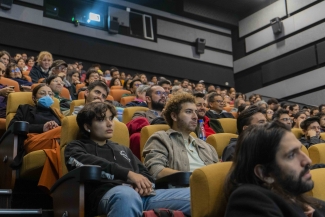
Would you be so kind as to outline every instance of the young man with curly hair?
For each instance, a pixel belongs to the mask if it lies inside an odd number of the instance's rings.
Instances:
[[[181,93],[172,97],[166,104],[163,115],[167,123],[171,129],[164,131],[158,131],[151,136],[146,143],[143,152],[143,156],[146,158],[144,163],[151,175],[155,178],[159,178],[181,171],[185,172],[186,171],[192,172],[196,169],[206,165],[218,162],[218,156],[216,151],[213,147],[202,140],[193,137],[189,134],[194,131],[197,126],[198,117],[197,114],[197,108],[195,102],[195,97],[187,93]]]

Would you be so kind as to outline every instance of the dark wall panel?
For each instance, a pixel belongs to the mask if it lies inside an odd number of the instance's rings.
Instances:
[[[249,70],[244,71],[240,73],[235,74],[235,87],[238,92],[247,93],[245,92],[250,92],[257,89],[262,88],[262,76],[261,67],[257,66],[257,67],[250,68]]]
[[[47,50],[51,52],[54,56],[57,56],[103,64],[104,65],[112,65],[123,68],[128,68],[137,71],[147,72],[151,74],[164,75],[179,78],[187,78],[195,81],[204,80],[208,83],[223,85],[228,82],[230,86],[234,86],[234,78],[232,69],[179,57],[125,45],[69,33],[56,30],[0,18],[0,25],[4,34],[0,34],[0,45],[2,44],[11,47],[16,47],[23,51],[24,49],[36,51]]]
[[[262,66],[262,78],[263,84],[265,84],[276,81],[276,80],[287,77],[296,73],[314,66],[316,66],[317,63],[316,58],[315,46],[312,46],[294,53],[277,60],[271,62]]]
[[[324,63],[325,61],[325,41],[323,42],[322,42],[316,45],[317,47],[317,56],[319,64]]]

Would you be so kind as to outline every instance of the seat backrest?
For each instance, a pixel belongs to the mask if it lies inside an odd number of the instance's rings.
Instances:
[[[32,99],[32,92],[16,92],[8,95],[7,105],[6,112],[7,116],[6,117],[6,128],[8,127],[10,122],[13,118],[15,115],[19,105],[29,104],[30,105],[35,105],[35,104]],[[54,102],[52,106],[51,107],[53,108],[57,108],[60,112],[59,100],[53,97]]]
[[[307,148],[306,148],[303,144],[301,149],[309,158],[309,153]]]
[[[64,87],[63,87],[60,93],[60,96],[66,99],[70,100],[71,96],[70,98],[70,93],[68,89]]]
[[[236,134],[237,130],[237,120],[233,118],[220,118],[222,119],[218,119],[218,120],[220,123],[224,131],[224,133],[229,133]]]
[[[314,188],[308,193],[310,193],[312,197],[319,199],[323,201],[325,201],[325,184],[324,186],[325,180],[325,168],[321,168],[317,169],[314,169],[310,171],[311,175],[312,175],[312,179],[314,182]]]
[[[233,107],[224,107],[222,108],[228,112],[230,112],[231,111]]]
[[[85,104],[85,100],[83,99],[79,99],[77,100],[73,100],[70,105],[70,112],[69,114],[70,116],[73,112],[75,107],[77,106],[84,105]]]
[[[132,101],[137,97],[133,96],[125,96],[127,97],[122,97],[120,101],[120,103],[124,106],[128,103]]]
[[[121,99],[123,94],[131,94],[131,92],[127,90],[121,89],[111,89],[110,91],[110,95],[115,99],[113,100],[120,102]]]
[[[110,89],[123,89],[123,86],[111,86]]]
[[[24,75],[25,78],[28,82],[32,82],[32,80],[30,76],[28,75]]]
[[[83,99],[85,99],[85,94],[84,96],[85,92],[86,91],[80,91],[78,94],[78,100]],[[107,96],[106,100],[113,101],[114,101],[114,99],[111,95],[107,95]]]
[[[318,143],[320,144],[316,144],[309,147],[308,150],[309,156],[312,161],[312,164],[317,164],[321,163],[325,164],[325,143]]]
[[[237,119],[238,115],[238,113],[236,112],[231,112],[231,113],[234,117],[235,118]]]
[[[25,77],[26,75],[29,76],[30,72],[31,71],[23,71],[22,73]]]
[[[76,93],[78,93],[79,89],[85,86],[85,83],[80,83],[82,84],[77,84],[76,87]]]
[[[38,83],[43,83],[43,82],[45,78],[40,78],[38,81]]]
[[[140,111],[145,111],[149,110],[148,108],[144,107],[127,107],[129,108],[125,108],[123,112],[123,123],[127,124],[130,120],[131,121],[133,116],[135,112]]]
[[[67,173],[67,169],[65,165],[64,151],[67,144],[69,144],[72,140],[76,140],[78,135],[79,129],[76,119],[77,116],[68,116],[63,119],[62,123],[61,134],[60,142],[61,156],[62,167],[63,175]],[[113,136],[110,140],[124,146],[129,147],[129,134],[126,125],[116,120],[114,120],[114,131]]]
[[[20,92],[20,88],[18,82],[15,81],[11,79],[3,77],[1,77],[0,82],[0,84],[10,86],[14,86],[14,91],[16,92]]]
[[[325,132],[321,133],[320,132],[320,136],[322,140],[325,140]]]
[[[216,150],[218,154],[218,157],[221,158],[223,151],[225,148],[229,143],[231,138],[238,138],[238,136],[237,134],[227,133],[220,133],[216,134],[213,134],[208,137],[206,141],[209,144],[213,146]]]
[[[192,217],[218,216],[224,216],[226,208],[227,203],[224,194],[224,185],[225,179],[232,165],[232,162],[223,162],[219,163],[213,164],[194,170],[190,178],[191,209],[191,213]]]
[[[298,140],[299,139],[303,136],[303,132],[302,129],[298,128],[292,128],[291,131],[295,136]]]
[[[165,131],[169,129],[170,129],[169,125],[165,124],[159,124],[155,125],[150,125],[146,126],[141,129],[140,144],[140,150],[141,160],[143,163],[144,159],[142,155],[143,149],[147,141],[152,134],[158,131],[164,130]]]

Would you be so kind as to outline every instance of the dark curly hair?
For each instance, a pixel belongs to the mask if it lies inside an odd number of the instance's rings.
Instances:
[[[177,115],[179,114],[181,109],[182,109],[182,104],[189,102],[190,103],[194,103],[195,105],[195,98],[192,94],[186,93],[181,93],[174,95],[171,99],[170,98],[166,104],[163,114],[164,117],[167,123],[171,128],[173,124],[172,116],[171,118],[171,113],[173,112]]]

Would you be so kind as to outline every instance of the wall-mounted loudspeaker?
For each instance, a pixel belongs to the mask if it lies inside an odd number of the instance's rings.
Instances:
[[[274,34],[278,34],[282,32],[282,22],[280,18],[278,17],[275,18],[271,20],[270,19],[270,23],[272,27],[272,29]]]
[[[12,6],[13,2],[13,0],[0,0],[0,8],[4,9],[5,10],[10,10]]]
[[[201,38],[197,38],[196,43],[196,53],[199,54],[204,54],[205,47],[206,41],[206,40]]]
[[[109,16],[108,19],[108,32],[111,34],[118,34],[119,30],[119,24],[118,19],[117,17],[113,17]]]

